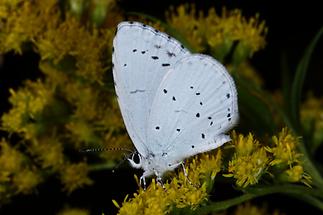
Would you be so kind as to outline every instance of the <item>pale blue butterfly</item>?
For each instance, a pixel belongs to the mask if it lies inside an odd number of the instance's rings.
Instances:
[[[224,133],[235,125],[238,119],[237,91],[233,80],[224,67],[217,61],[209,56],[198,54],[192,54],[182,45],[178,41],[164,33],[144,24],[136,22],[122,22],[118,26],[116,35],[113,42],[113,73],[117,97],[126,128],[139,154],[139,163],[134,162],[134,158],[129,159],[131,165],[136,168],[143,168],[144,172],[140,179],[146,185],[145,177],[155,174],[159,182],[166,171],[172,170],[182,164],[184,159],[194,155],[214,149],[229,141],[230,137]]]

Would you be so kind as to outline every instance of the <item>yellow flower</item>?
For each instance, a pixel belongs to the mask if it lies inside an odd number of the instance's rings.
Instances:
[[[179,5],[176,9],[172,8],[166,14],[167,21],[184,36],[196,51],[200,52],[205,50],[209,47],[215,56],[222,60],[230,51],[234,42],[239,42],[234,52],[233,59],[237,64],[249,57],[255,52],[261,49],[265,46],[265,36],[267,32],[267,29],[264,22],[259,22],[259,15],[248,19],[242,16],[241,11],[237,9],[228,12],[224,7],[221,17],[216,13],[214,8],[210,8],[206,16],[202,11],[196,12],[195,5]]]
[[[34,170],[27,167],[26,159],[23,154],[9,145],[5,140],[1,140],[0,143],[0,192],[2,197],[2,194],[4,199],[7,195],[9,198],[11,194],[6,192],[13,189],[7,189],[9,183],[14,189],[16,193],[22,193],[26,194],[31,192],[33,188],[35,188],[42,180],[38,173]]]
[[[209,184],[213,184],[214,176],[220,171],[221,163],[221,152],[219,149],[216,154],[210,153],[200,155],[193,157],[190,161],[187,169],[188,173],[188,177],[186,177],[182,171],[169,182],[164,183],[165,188],[163,188],[153,180],[145,192],[141,187],[138,192],[133,195],[135,196],[128,201],[126,198],[119,211],[119,214],[163,214],[171,213],[173,207],[180,208],[188,207],[193,210],[196,208],[207,199],[207,187]]]
[[[26,194],[31,192],[33,188],[34,188],[40,183],[42,179],[39,175],[38,173],[33,170],[29,169],[23,169],[15,174],[13,177],[13,184],[14,184],[16,188],[18,193],[22,193]]]
[[[61,171],[61,180],[64,185],[64,189],[68,192],[70,193],[76,189],[84,186],[92,184],[92,182],[88,177],[88,165],[85,163],[79,163],[75,164],[65,164]]]
[[[50,60],[57,64],[63,60],[67,60],[71,62],[75,61],[75,68],[70,69],[72,73],[88,80],[102,84],[103,75],[106,70],[106,67],[101,59],[105,52],[110,49],[112,36],[112,30],[107,30],[101,35],[95,27],[90,31],[80,24],[77,19],[69,15],[66,20],[58,25],[56,28],[47,29],[35,42],[37,48],[43,60]]]
[[[298,152],[296,148],[298,143],[298,138],[292,135],[290,131],[286,128],[283,128],[281,132],[277,136],[273,136],[272,138],[273,142],[273,147],[266,147],[266,150],[273,154],[274,158],[270,163],[271,166],[282,164],[292,165],[292,164],[301,162],[300,161],[300,157],[303,156]]]
[[[24,160],[24,155],[20,152],[12,147],[3,139],[0,142],[0,173],[1,173],[0,177],[0,181],[4,181],[5,178],[1,178],[2,175],[2,177],[7,176],[10,174],[18,172],[21,170]]]
[[[312,180],[311,176],[306,173],[301,165],[296,165],[285,171],[282,177],[283,180],[288,181],[293,183],[297,182],[301,182],[310,187],[311,187],[310,183],[311,185]]]
[[[237,46],[233,55],[233,61],[237,61],[236,63],[242,62],[245,59],[253,55],[253,53],[261,49],[265,46],[265,36],[267,32],[267,29],[264,22],[259,22],[259,16],[257,15],[249,19],[242,16],[241,11],[237,9],[228,12],[225,8],[223,8],[221,17],[217,15],[214,9],[211,9],[207,18],[206,19],[206,25],[210,27],[207,29],[206,34],[207,41],[210,47],[217,53],[222,50],[227,54],[230,50],[233,42],[239,42]]]
[[[16,132],[25,134],[26,139],[29,139],[35,135],[36,129],[30,121],[33,120],[42,112],[44,108],[51,100],[52,96],[52,92],[48,88],[48,87],[39,81],[35,82],[27,81],[25,87],[17,91],[10,89],[11,96],[10,96],[9,100],[13,107],[8,113],[2,115],[2,125],[4,129],[10,132]]]
[[[196,17],[196,10],[194,5],[190,5],[186,4],[185,5],[181,5],[176,8],[171,7],[170,11],[166,11],[166,16],[167,22],[171,24],[174,28],[180,32],[193,48],[195,51],[200,52],[204,50],[205,48],[203,44],[203,35],[200,28],[203,28],[201,21],[197,18]],[[202,11],[199,15],[203,15]]]
[[[7,0],[0,2],[0,52],[6,52],[12,50],[22,54],[21,46],[24,42],[32,40],[41,33],[45,27],[51,25],[57,21],[58,15],[56,6],[57,2],[56,0],[39,1],[15,0],[11,2]]]
[[[229,174],[225,174],[226,177],[234,177],[236,180],[236,184],[241,187],[245,187],[256,184],[261,176],[265,173],[268,165],[269,159],[264,148],[260,146],[258,141],[253,138],[252,134],[250,134],[246,137],[240,134],[238,136],[234,131],[232,134],[232,143],[235,148],[235,152],[232,158],[229,162],[228,170]]]
[[[311,176],[306,173],[303,168],[303,164],[301,158],[302,154],[297,151],[298,142],[298,138],[293,135],[288,128],[283,128],[281,132],[276,136],[272,136],[273,143],[273,147],[266,147],[266,150],[271,153],[273,157],[270,165],[283,172],[279,176],[278,174],[278,178],[282,181],[295,182],[301,182],[308,186],[310,186],[312,180]]]
[[[32,153],[36,155],[40,162],[42,167],[45,168],[52,168],[55,170],[61,169],[64,162],[63,146],[62,144],[59,140],[53,137],[42,137],[44,138],[34,139],[30,148]]]
[[[298,165],[296,166],[295,166],[290,169],[286,170],[286,173],[288,177],[288,180],[292,182],[297,182],[301,180],[303,174],[304,173],[303,168],[303,167]]]

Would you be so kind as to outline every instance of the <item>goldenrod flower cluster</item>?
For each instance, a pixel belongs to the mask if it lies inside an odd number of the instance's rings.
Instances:
[[[224,63],[224,59],[231,53],[232,55],[228,65],[228,70],[233,73],[235,72],[252,81],[258,85],[262,85],[262,80],[255,70],[247,61],[254,53],[265,47],[265,37],[267,33],[267,28],[264,21],[260,21],[258,14],[254,17],[248,19],[242,16],[242,12],[237,9],[229,11],[224,7],[221,14],[217,14],[214,8],[209,9],[208,13],[206,14],[201,11],[197,11],[194,5],[184,4],[176,8],[172,7],[169,11],[166,12],[166,18],[171,27],[178,31],[193,51],[200,52],[209,52],[218,60]]]
[[[131,145],[125,131],[113,92],[113,85],[109,83],[110,79],[106,72],[110,67],[112,43],[115,27],[119,20],[117,19],[104,23],[105,28],[98,28],[89,23],[85,24],[80,22],[79,17],[74,16],[68,11],[61,11],[58,0],[34,1],[23,0],[11,1],[0,1],[0,55],[12,50],[21,55],[25,49],[31,47],[40,57],[39,68],[44,77],[35,81],[27,80],[19,89],[10,89],[10,97],[11,109],[1,116],[1,128],[11,134],[19,135],[22,140],[18,145],[23,145],[23,147],[12,148],[8,140],[3,140],[0,149],[1,170],[0,189],[0,200],[7,195],[29,192],[49,175],[57,174],[63,185],[63,189],[69,192],[92,183],[88,176],[89,166],[83,158],[72,161],[65,153],[67,147],[78,152],[85,147],[121,147],[131,149]],[[120,159],[121,153],[108,153],[102,156],[104,162],[112,162],[116,159]]]
[[[232,132],[232,141],[227,144],[222,151],[217,150],[217,153],[211,152],[195,156],[194,158],[188,160],[187,165],[188,176],[186,177],[180,167],[176,176],[164,184],[164,188],[153,179],[147,190],[143,190],[140,186],[138,193],[135,193],[133,198],[126,197],[121,208],[116,201],[112,201],[120,209],[118,214],[168,214],[177,208],[190,208],[193,210],[207,200],[208,194],[211,190],[215,178],[221,170],[224,176],[234,178],[238,187],[245,188],[257,184],[264,175],[273,176],[278,176],[281,182],[300,182],[309,185],[311,178],[304,172],[301,159],[301,155],[296,148],[298,139],[290,133],[288,129],[284,128],[277,136],[273,136],[272,147],[267,146],[268,144],[261,143],[250,133],[246,136]],[[281,174],[287,175],[284,179],[271,168],[280,163],[291,164],[283,167]],[[262,214],[263,211],[253,208],[256,214]],[[226,157],[222,159],[222,152],[224,150]],[[228,160],[228,163],[221,163],[222,160]],[[237,211],[244,211],[244,206]]]
[[[234,42],[238,44],[234,52],[234,60],[241,62],[248,57],[265,46],[265,36],[267,32],[267,29],[264,22],[259,22],[259,15],[248,19],[242,16],[241,11],[237,9],[236,10],[228,11],[224,8],[221,15],[217,14],[214,8],[210,8],[206,16],[202,11],[196,11],[195,5],[189,5],[181,5],[176,8],[171,8],[171,10],[166,13],[167,21],[186,38],[186,39],[196,52],[201,52],[210,49],[217,58],[217,59],[222,60],[230,51],[233,47]]]
[[[236,178],[236,184],[240,187],[244,188],[250,185],[258,184],[260,178],[265,174],[271,175],[276,180],[284,182],[300,182],[309,186],[311,182],[311,177],[304,171],[302,159],[302,154],[298,152],[297,145],[298,147],[298,138],[293,135],[287,128],[283,128],[281,132],[277,135],[273,136],[271,144],[260,143],[254,139],[253,135],[249,133],[246,137],[240,134],[236,134],[236,132],[232,132],[232,143],[235,149],[233,156],[229,163],[227,171],[229,172],[223,176]]]
[[[4,140],[0,140],[0,191],[1,201],[7,201],[15,192],[27,194],[33,191],[34,187],[40,183],[42,179],[39,172],[35,166],[28,165],[28,161],[26,156],[16,149],[10,146],[9,143]],[[12,186],[8,186],[9,183]]]
[[[219,149],[216,153],[208,153],[197,156],[191,159],[187,167],[188,176],[184,175],[183,171],[180,171],[171,181],[164,184],[164,188],[156,183],[157,182],[153,179],[147,190],[139,189],[138,193],[135,193],[133,198],[129,199],[126,198],[119,211],[119,214],[125,214],[129,215],[134,214],[168,214],[175,208],[184,208],[188,207],[193,210],[199,206],[202,203],[207,200],[208,194],[208,190],[213,183],[215,177],[221,169],[221,152]],[[120,206],[114,201],[115,205],[120,208]]]
[[[311,177],[304,171],[302,159],[302,154],[298,152],[297,148],[298,146],[298,138],[291,134],[291,133],[287,128],[283,128],[281,132],[277,136],[273,136],[272,139],[273,144],[269,147],[266,147],[266,149],[273,157],[272,161],[270,162],[270,166],[274,167],[276,171],[282,172],[278,176],[280,180],[292,182],[301,182],[309,186],[311,182]]]
[[[253,185],[257,183],[260,178],[266,171],[268,165],[269,159],[267,155],[264,147],[262,147],[258,141],[254,139],[252,133],[245,137],[241,134],[237,135],[235,131],[232,134],[232,143],[235,148],[235,152],[232,158],[229,162],[228,169],[229,174],[224,175],[230,177],[234,177],[236,180],[236,184],[241,187],[246,187],[249,185]]]

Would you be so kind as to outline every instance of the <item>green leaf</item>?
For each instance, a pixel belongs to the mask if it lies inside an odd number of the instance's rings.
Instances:
[[[297,133],[300,133],[301,128],[300,123],[300,109],[301,95],[306,74],[308,70],[308,67],[310,59],[316,45],[323,33],[323,26],[318,32],[308,47],[305,51],[304,55],[300,61],[297,67],[295,76],[292,84],[291,95],[291,103],[290,107],[291,107],[292,122],[294,123],[296,130]]]
[[[287,185],[278,185],[266,186],[260,187],[262,186],[251,187],[244,190],[245,193],[237,197],[221,201],[213,202],[209,200],[208,204],[197,209],[194,214],[199,215],[205,214],[209,214],[212,212],[217,212],[225,210],[229,208],[258,197],[270,195],[275,194],[282,194],[296,198],[300,199],[314,206],[323,212],[323,204],[322,200],[323,194],[321,190],[314,189],[301,185],[291,185],[285,184]]]
[[[282,89],[283,97],[285,101],[290,101],[291,89],[291,73],[290,68],[288,64],[288,60],[285,52],[283,52],[281,56],[281,69],[282,85]],[[286,102],[285,105],[285,110],[290,110],[290,105],[292,105],[288,102]],[[287,113],[290,114],[290,112]],[[291,117],[290,115],[289,117]]]

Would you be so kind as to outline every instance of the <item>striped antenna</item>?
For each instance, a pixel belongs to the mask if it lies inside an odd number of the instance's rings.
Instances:
[[[132,153],[134,152],[130,150],[130,149],[118,147],[113,147],[111,148],[89,148],[81,149],[80,152],[85,153],[96,152],[111,151],[126,151]]]

